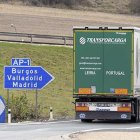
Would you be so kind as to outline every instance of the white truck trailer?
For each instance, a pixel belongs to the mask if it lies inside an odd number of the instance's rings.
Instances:
[[[81,119],[81,121],[91,121],[95,119],[106,120],[130,120],[135,122],[139,122],[140,118],[140,29],[133,27],[73,27],[73,37],[74,41],[73,52],[73,97],[77,99],[75,99],[75,103],[76,119]]]

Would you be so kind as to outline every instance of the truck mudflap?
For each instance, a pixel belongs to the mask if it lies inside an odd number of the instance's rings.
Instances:
[[[131,120],[131,112],[122,112],[108,111],[77,111],[76,114],[76,119],[93,119],[91,120],[98,119],[104,119],[109,120],[107,119],[112,120]]]

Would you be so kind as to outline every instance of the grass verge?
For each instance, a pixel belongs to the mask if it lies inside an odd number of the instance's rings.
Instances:
[[[55,117],[59,117],[74,116],[74,106],[72,103],[73,100],[72,95],[72,58],[73,52],[71,48],[62,47],[46,46],[42,46],[30,45],[22,44],[2,43],[1,41],[0,46],[0,87],[1,91],[0,94],[5,98],[3,99],[7,100],[7,90],[3,88],[3,74],[4,66],[10,66],[11,64],[11,59],[14,58],[30,58],[31,60],[31,65],[34,66],[40,66],[47,70],[50,73],[55,77],[55,80],[41,90],[38,90],[38,103],[42,109],[41,117],[45,118],[49,116],[49,107],[52,106],[53,108],[53,112]],[[10,92],[10,97],[11,99],[13,93],[15,95],[13,96],[18,96],[26,94],[29,102],[30,103],[35,105],[35,90],[19,90],[11,89]]]

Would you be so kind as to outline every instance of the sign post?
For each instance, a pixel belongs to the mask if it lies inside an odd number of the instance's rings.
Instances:
[[[8,110],[9,108],[9,89],[7,89],[7,98]]]
[[[7,89],[7,100],[8,108],[8,123],[11,123],[11,111],[9,111],[10,110],[9,105],[9,89]]]
[[[38,121],[38,106],[37,101],[38,93],[36,88],[36,121]]]
[[[51,82],[51,81],[55,79],[53,76],[40,66],[30,66],[31,62],[29,58],[28,59],[24,58],[14,58],[10,61],[12,62],[12,66],[5,66],[4,69],[4,88],[7,89],[8,103],[8,110],[9,108],[9,89],[36,89],[36,122],[38,118],[38,114],[37,109],[38,111],[37,104],[37,93],[38,95],[37,89],[41,89]]]

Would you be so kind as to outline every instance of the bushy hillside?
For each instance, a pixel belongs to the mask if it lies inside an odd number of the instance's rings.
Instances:
[[[138,1],[136,0],[0,0],[2,2],[4,2],[14,4],[22,4],[26,5],[43,6],[52,7],[68,9],[72,9],[89,10],[96,11],[109,12],[114,13],[129,14],[133,12],[134,12],[130,5],[134,2],[132,1]]]
[[[129,6],[130,0],[87,0],[91,5],[91,9],[98,11],[107,12],[115,13],[119,13],[123,14],[126,13],[130,13],[130,10]]]

